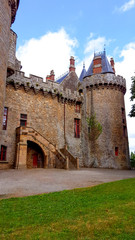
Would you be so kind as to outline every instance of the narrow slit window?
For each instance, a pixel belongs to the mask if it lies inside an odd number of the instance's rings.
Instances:
[[[6,159],[7,147],[2,145],[1,148],[0,157],[0,161],[6,161]]]
[[[115,147],[115,156],[118,156],[118,147]]]
[[[27,114],[20,114],[20,126],[26,126],[27,124]]]
[[[75,138],[80,138],[80,119],[74,119],[74,134]]]
[[[123,136],[126,137],[127,135],[127,131],[126,126],[123,126]]]
[[[4,107],[4,111],[3,120],[3,128],[1,129],[6,130],[7,128],[7,124],[8,112],[8,108],[6,107]]]

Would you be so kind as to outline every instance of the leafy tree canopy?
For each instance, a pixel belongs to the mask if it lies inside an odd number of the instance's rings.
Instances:
[[[131,96],[130,100],[132,101],[135,100],[135,76],[134,76],[130,79],[132,80],[131,89],[130,90]],[[135,117],[135,104],[133,104],[131,108],[131,110],[129,114],[130,117]]]

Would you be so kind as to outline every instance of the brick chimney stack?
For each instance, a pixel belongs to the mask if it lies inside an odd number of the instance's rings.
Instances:
[[[46,76],[46,81],[51,80],[49,81],[54,81],[55,79],[55,77],[54,70],[51,70],[50,73],[51,74]]]
[[[112,59],[111,57],[110,62],[111,66],[115,74],[115,69],[114,65],[115,65],[113,57]]]
[[[102,72],[102,60],[100,54],[99,56],[95,56],[93,62],[93,74],[98,74]]]
[[[75,72],[75,60],[73,56],[71,56],[70,61],[69,73],[70,72]]]

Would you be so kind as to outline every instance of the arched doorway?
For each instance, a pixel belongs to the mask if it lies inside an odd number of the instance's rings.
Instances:
[[[34,142],[30,141],[27,141],[27,168],[44,168],[45,166],[45,157],[43,152],[40,146]]]

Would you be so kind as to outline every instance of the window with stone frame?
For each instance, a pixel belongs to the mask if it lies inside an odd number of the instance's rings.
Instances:
[[[80,138],[80,119],[76,119],[75,117],[74,122],[74,137],[76,138]]]
[[[6,159],[7,147],[3,145],[1,145],[0,157],[0,161],[6,161]]]
[[[3,128],[1,129],[6,130],[7,128],[7,124],[8,112],[8,108],[6,107],[4,107],[4,111],[3,120]]]
[[[75,107],[75,111],[76,113],[80,113],[80,104],[78,103],[76,103]]]
[[[26,126],[27,124],[27,114],[20,114],[20,126]]]

